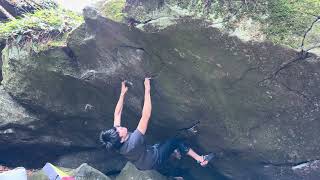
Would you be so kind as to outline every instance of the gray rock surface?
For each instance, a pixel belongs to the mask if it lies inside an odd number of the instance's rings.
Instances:
[[[34,172],[30,175],[28,175],[28,180],[50,180],[46,174],[41,170]]]
[[[112,180],[107,176],[105,175],[101,172],[95,169],[87,164],[83,164],[80,166],[72,172],[72,175],[78,180]]]
[[[320,160],[316,160],[308,162],[299,164],[293,167],[292,168],[295,174],[299,175],[301,178],[302,179],[318,179],[320,178],[320,174],[318,173],[320,169]]]
[[[6,144],[10,143],[12,141],[18,144],[24,141],[24,138],[27,139],[31,138],[33,136],[29,133],[34,129],[33,123],[36,123],[40,121],[36,115],[29,112],[22,106],[19,104],[4,90],[3,86],[0,86],[0,123],[1,143]],[[2,145],[0,149],[9,148]],[[39,141],[39,139],[36,140]]]
[[[156,171],[153,170],[139,171],[132,163],[128,162],[121,172],[116,178],[116,180],[153,180],[168,180],[168,178],[167,178]]]
[[[59,169],[68,174],[76,178],[76,180],[112,180],[107,176],[105,175],[101,172],[85,163],[83,164],[81,164],[78,168],[74,169],[70,169],[60,168],[59,166]],[[49,180],[48,176],[41,170],[34,172],[30,175],[28,176],[28,180]]]

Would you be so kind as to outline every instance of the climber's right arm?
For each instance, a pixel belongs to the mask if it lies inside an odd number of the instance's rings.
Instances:
[[[150,86],[150,78],[145,78],[144,84],[145,86],[145,90],[144,103],[142,112],[142,116],[139,122],[137,129],[144,135],[146,132],[148,126],[149,120],[151,116],[152,105],[151,103]]]
[[[121,84],[121,91],[120,96],[115,109],[114,114],[114,127],[119,126],[121,126],[121,118],[122,112],[124,101],[125,96],[128,89],[128,87],[126,87],[124,80]]]

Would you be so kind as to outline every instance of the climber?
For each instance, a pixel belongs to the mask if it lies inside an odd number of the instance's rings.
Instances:
[[[140,120],[136,129],[132,133],[128,131],[126,127],[121,126],[121,117],[124,101],[125,96],[129,88],[126,85],[126,81],[122,82],[120,96],[114,112],[114,121],[113,128],[100,132],[100,140],[104,147],[105,147],[109,150],[114,148],[116,150],[130,161],[140,170],[145,170],[156,169],[162,165],[163,165],[165,161],[169,159],[171,155],[172,155],[178,159],[180,159],[182,155],[188,155],[197,161],[201,166],[205,167],[208,163],[214,156],[213,153],[208,154],[203,156],[199,155],[187,145],[182,139],[178,138],[172,138],[165,141],[165,142],[156,144],[152,146],[145,144],[145,134],[147,130],[152,108],[150,90],[150,78],[145,78],[144,83],[145,89],[143,110],[142,111],[142,116]]]

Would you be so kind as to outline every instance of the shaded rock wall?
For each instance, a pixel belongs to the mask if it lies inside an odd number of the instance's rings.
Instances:
[[[52,161],[55,164],[61,167],[64,167],[75,168],[84,163],[85,163],[89,164],[93,166],[97,169],[106,174],[115,173],[121,170],[125,165],[127,161],[116,153],[114,152],[108,152],[107,150],[101,149],[100,150],[84,151],[69,153],[57,158]]]
[[[191,1],[172,0],[148,1],[142,0],[126,0],[126,6],[123,11],[127,13],[126,15],[128,18],[132,18],[140,22],[150,21],[165,17],[173,17],[177,18],[184,17],[191,17],[191,16],[199,18],[210,19],[215,19],[215,15],[216,11],[211,5],[211,1],[203,0],[189,0]]]

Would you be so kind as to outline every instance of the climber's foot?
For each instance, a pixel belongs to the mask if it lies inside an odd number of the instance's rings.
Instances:
[[[186,130],[190,133],[194,135],[196,135],[198,133],[197,126],[198,124],[197,123],[195,124],[189,128],[187,129]]]
[[[211,160],[215,157],[213,153],[209,153],[209,154],[202,156],[200,161],[197,162],[203,167],[206,167]]]
[[[172,154],[173,157],[179,160],[180,160],[182,156],[181,155],[181,154],[178,149],[175,149],[173,153]]]

